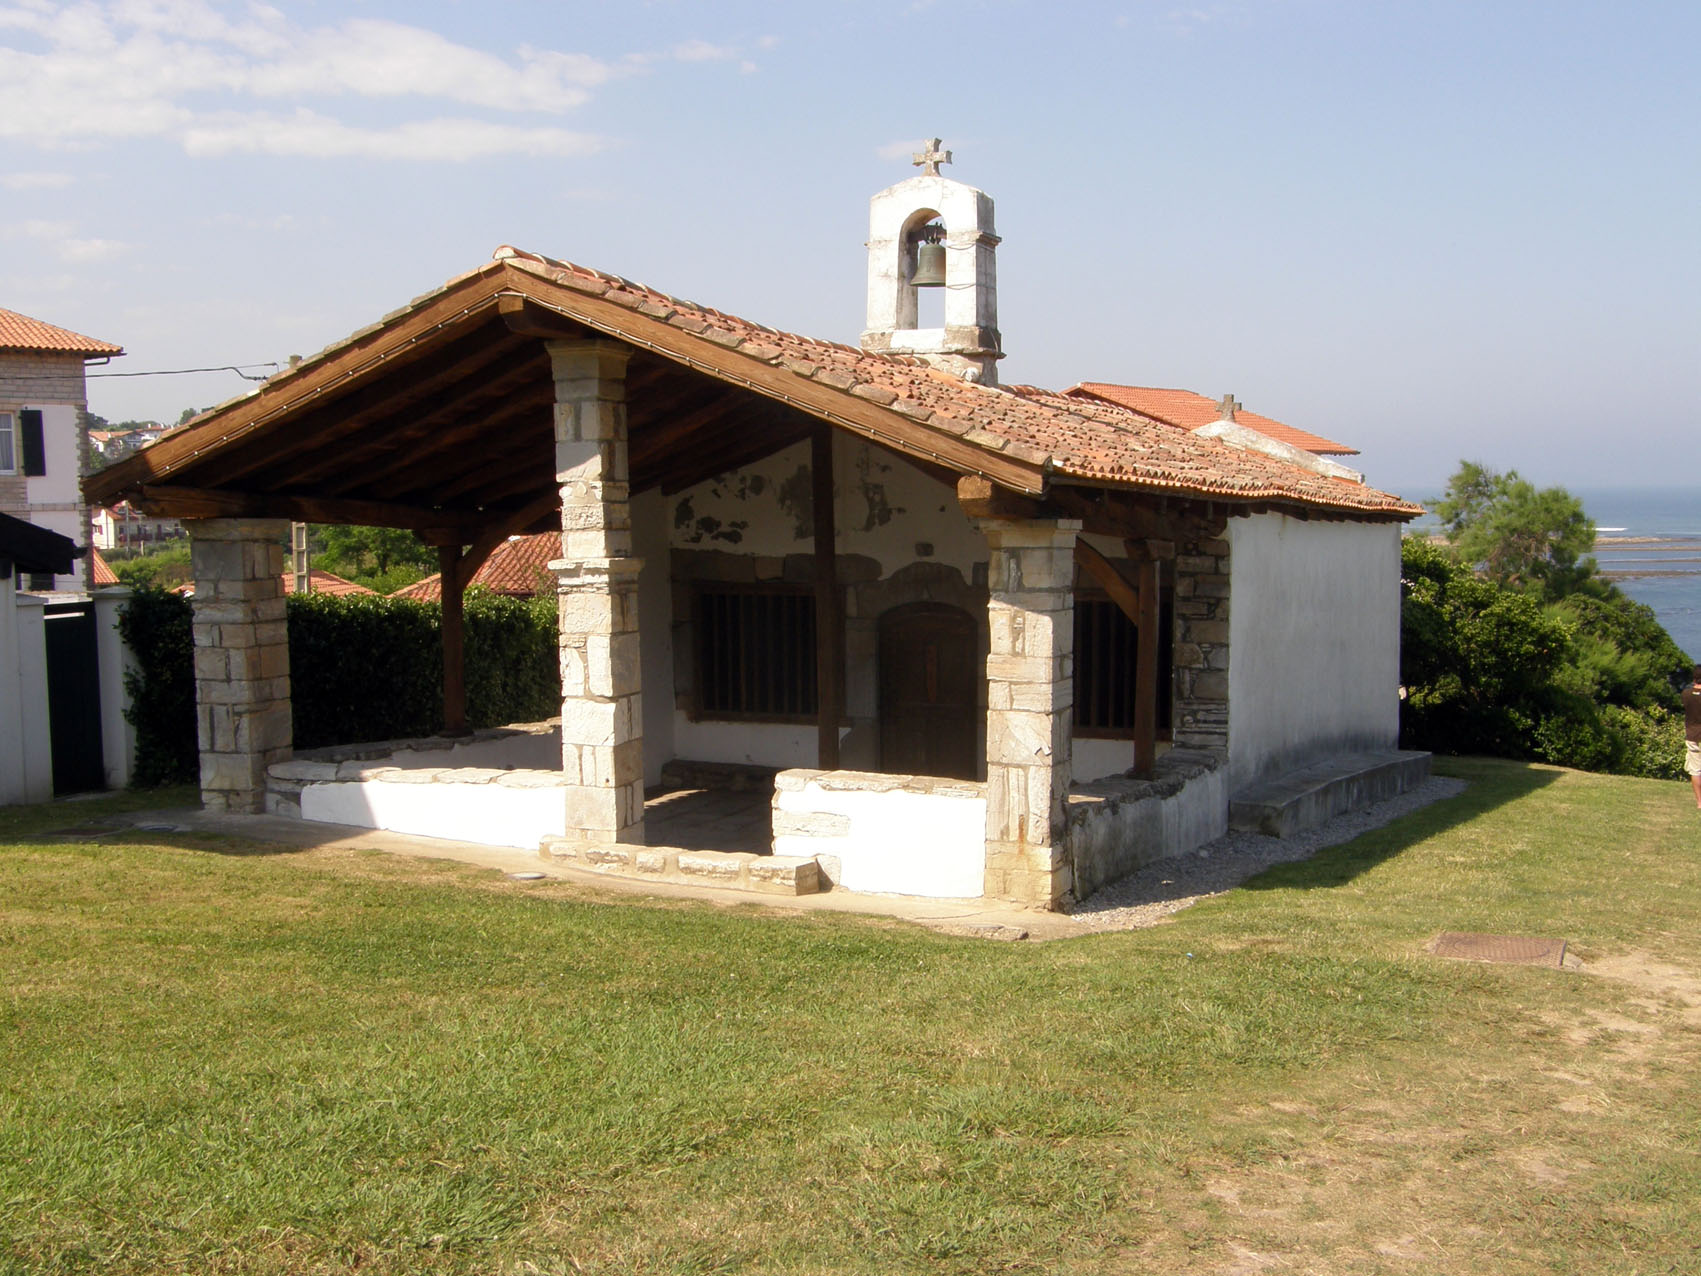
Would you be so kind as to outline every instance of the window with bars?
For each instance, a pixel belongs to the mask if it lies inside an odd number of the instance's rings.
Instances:
[[[817,711],[815,599],[812,591],[779,587],[713,587],[700,588],[695,598],[696,712],[700,718],[814,721]]]
[[[1139,634],[1136,627],[1110,598],[1078,592],[1075,600],[1074,731],[1083,737],[1132,738],[1134,733],[1135,687]],[[1169,590],[1160,590],[1157,727],[1160,738],[1167,738],[1171,720],[1172,682],[1171,662],[1172,598]]]

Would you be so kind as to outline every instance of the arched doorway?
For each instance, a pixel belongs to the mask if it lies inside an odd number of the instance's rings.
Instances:
[[[920,602],[894,607],[879,617],[879,681],[880,765],[882,772],[973,779],[980,773],[977,724],[983,678],[974,619],[962,609],[942,603]]]

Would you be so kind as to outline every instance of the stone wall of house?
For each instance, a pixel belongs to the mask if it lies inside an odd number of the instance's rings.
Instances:
[[[1206,752],[1227,762],[1230,736],[1229,694],[1231,627],[1231,544],[1226,531],[1223,536],[1194,538],[1177,542],[1174,564],[1174,695],[1172,719],[1174,748]]]
[[[38,407],[51,403],[69,404],[80,407],[86,404],[84,362],[81,355],[40,352],[0,352],[0,406]]]

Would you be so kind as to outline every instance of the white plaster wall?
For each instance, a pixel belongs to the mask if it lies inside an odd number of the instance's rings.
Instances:
[[[1134,748],[1132,740],[1121,740],[1090,738],[1074,738],[1071,743],[1071,776],[1074,781],[1088,781],[1122,774],[1134,766]]]
[[[675,706],[671,572],[668,518],[670,502],[656,489],[635,497],[631,507],[634,553],[645,562],[638,579],[638,599],[640,636],[641,724],[646,787],[659,783],[664,765],[675,756]]]
[[[1164,795],[1136,796],[1152,788],[1135,781],[1112,781],[1085,794],[1072,794],[1067,805],[1068,836],[1078,898],[1084,898],[1100,887],[1159,859],[1182,855],[1223,835],[1228,829],[1228,783],[1226,771],[1218,770],[1189,777],[1179,790]]]
[[[955,569],[969,582],[988,557],[987,542],[960,509],[954,491],[887,450],[848,435],[834,435],[835,509],[838,554],[872,558],[882,579],[917,561],[939,562]],[[640,555],[649,562],[666,560],[666,549],[713,550],[768,559],[766,578],[777,579],[786,555],[813,554],[810,446],[803,442],[744,469],[666,497],[659,518],[634,506],[634,533]],[[675,706],[670,587],[664,579],[650,580],[648,567],[640,580],[647,783],[668,757],[779,767],[813,766],[819,756],[816,724],[695,721]],[[848,709],[857,713],[856,694],[870,682],[853,668],[847,683]],[[651,634],[667,633],[667,646],[652,650]],[[671,717],[665,729],[659,721],[664,708]],[[666,752],[652,748],[652,740],[664,740]],[[663,549],[646,538],[664,536]],[[650,688],[665,688],[665,698],[652,694]]]
[[[47,696],[44,612],[45,600],[31,595],[17,596],[15,577],[0,583],[0,803],[42,802],[52,798],[51,753]]]
[[[975,563],[988,560],[987,544],[957,504],[955,492],[891,452],[837,431],[834,444],[835,493],[834,508],[839,554],[859,554],[878,561],[883,578],[920,558],[955,566],[969,580]],[[807,512],[811,499],[810,446],[803,442],[740,471],[696,486],[666,499],[671,545],[681,548],[778,557],[814,551]],[[918,553],[917,544],[931,547],[928,553]]]
[[[544,837],[563,835],[566,829],[566,804],[562,787],[509,787],[496,784],[402,783],[375,780],[309,784],[301,792],[301,818],[474,843],[536,850]]]
[[[1228,520],[1232,570],[1230,617],[1229,722],[1231,791],[1334,751],[1395,748],[1398,732],[1400,526],[1396,524],[1300,521],[1276,513]]]
[[[93,594],[96,621],[103,759],[106,787],[119,790],[130,784],[135,748],[135,730],[123,715],[129,704],[129,697],[124,684],[124,674],[135,665],[133,654],[123,640],[118,628],[120,610],[133,593],[125,587],[108,587]]]
[[[849,820],[850,832],[842,836],[781,835],[775,838],[774,853],[783,856],[824,856],[838,860],[834,883],[848,890],[942,898],[975,898],[983,895],[985,872],[985,797],[892,790],[865,792],[811,782],[800,791],[779,790],[775,798],[775,810],[803,815],[837,815]]]
[[[32,505],[47,503],[78,503],[79,456],[78,435],[78,408],[67,404],[36,405],[43,415],[45,474],[28,478],[28,499]],[[79,545],[85,542],[80,529],[73,538]],[[72,513],[72,525],[77,526],[77,516]],[[69,535],[61,526],[53,529]]]

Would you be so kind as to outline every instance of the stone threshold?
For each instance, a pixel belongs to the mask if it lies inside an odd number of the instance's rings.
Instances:
[[[816,858],[769,855],[747,852],[704,851],[673,847],[591,842],[576,839],[551,837],[541,842],[538,855],[546,860],[604,875],[636,880],[716,887],[762,894],[796,896],[820,893],[826,885]]]
[[[1427,752],[1390,750],[1336,755],[1244,789],[1230,797],[1229,828],[1289,838],[1321,824],[1334,817],[1397,796],[1427,781],[1433,756]]]

